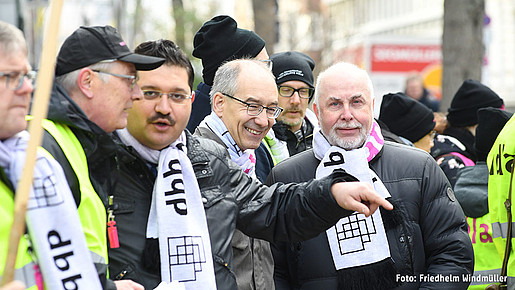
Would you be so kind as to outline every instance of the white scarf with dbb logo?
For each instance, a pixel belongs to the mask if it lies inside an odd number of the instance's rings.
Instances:
[[[335,267],[337,270],[380,262],[391,256],[382,219],[379,209],[374,214],[367,218],[362,214],[355,212],[351,215],[342,219],[326,231]],[[389,192],[376,174],[369,168],[368,163],[380,152],[384,142],[379,126],[374,122],[369,136],[364,146],[353,150],[346,150],[337,146],[331,146],[321,132],[317,131],[314,136],[314,152],[317,159],[321,160],[316,172],[316,179],[329,175],[336,169],[343,169],[348,173],[352,175],[362,182],[367,182],[371,184],[379,195],[385,198],[390,197]]]
[[[147,238],[157,238],[159,243],[162,282],[178,282],[185,285],[185,289],[216,289],[213,260],[205,213],[200,191],[192,165],[185,151],[186,138],[184,131],[180,138],[168,147],[162,150],[159,157],[158,172],[154,187],[150,212],[147,227]]]
[[[88,249],[73,197],[61,166],[46,151],[38,151],[33,176],[33,181],[27,208],[27,223],[29,235],[36,253],[46,289],[101,289],[99,278],[94,266],[91,255]],[[13,185],[17,186],[18,182],[22,175],[23,167],[25,165],[26,151],[29,135],[27,131],[23,131],[8,139],[0,142],[0,165]],[[36,283],[41,284],[40,278],[36,277]]]

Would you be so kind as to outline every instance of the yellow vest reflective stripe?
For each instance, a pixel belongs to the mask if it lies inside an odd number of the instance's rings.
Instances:
[[[93,257],[93,262],[107,264],[108,262],[106,232],[106,211],[103,203],[94,189],[91,183],[89,176],[88,165],[85,153],[79,141],[68,126],[61,124],[57,124],[49,120],[43,120],[42,127],[53,136],[63,151],[78,179],[81,196],[78,212],[88,247]]]
[[[276,164],[277,166],[278,161],[274,155],[270,146],[268,143],[270,139],[267,139],[265,135],[265,139],[263,139],[261,143],[264,144],[272,159],[274,167]]]
[[[0,279],[3,274],[7,255],[8,243],[11,227],[13,222],[14,206],[13,192],[2,182],[0,180]],[[19,244],[18,253],[15,265],[15,270],[14,279],[21,281],[26,285],[27,289],[31,289],[37,290],[35,278],[34,264],[28,250],[28,245],[25,237],[22,237]]]
[[[467,217],[468,233],[473,245],[475,262],[474,265],[474,275],[478,278],[472,281],[468,289],[485,289],[490,284],[495,281],[481,282],[481,278],[485,279],[489,277],[488,275],[499,275],[501,271],[502,261],[499,257],[495,246],[493,242],[492,233],[492,228],[490,222],[489,214],[487,214],[478,218],[473,218]]]
[[[515,159],[515,115],[512,116],[498,136],[488,155],[487,162],[489,168],[488,195],[489,210],[491,223],[493,224],[493,240],[500,258],[502,260],[504,256],[506,242],[507,214],[504,203],[508,196],[510,184],[511,171],[511,167]],[[513,234],[512,237],[512,248],[508,262],[508,277],[515,277],[515,256]],[[512,204],[511,211],[515,222],[515,192],[512,192]],[[512,279],[508,279],[509,286]],[[515,231],[515,226],[512,230]]]

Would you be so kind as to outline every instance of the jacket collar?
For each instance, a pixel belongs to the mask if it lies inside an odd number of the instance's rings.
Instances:
[[[196,95],[198,91],[199,92],[201,93],[209,96],[209,95],[211,88],[212,87],[202,82],[200,82],[197,86]]]
[[[476,157],[473,145],[475,140],[475,138],[473,134],[468,130],[464,128],[448,127],[444,132],[444,134],[455,138],[462,143],[465,147],[464,153],[465,152],[467,156],[470,156],[473,161],[476,161]]]
[[[77,128],[86,131],[91,132],[98,135],[107,134],[106,132],[88,118],[84,112],[61,86],[54,82],[50,99],[47,119],[51,120],[58,123],[61,123],[73,128]]]
[[[202,150],[200,143],[197,138],[196,138],[187,130],[185,130],[187,143],[186,141],[187,153],[188,157],[189,157],[192,164],[193,165],[200,163],[205,163],[209,162],[209,159],[207,155],[204,150]]]

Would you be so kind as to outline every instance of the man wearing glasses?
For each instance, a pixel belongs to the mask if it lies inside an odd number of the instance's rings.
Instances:
[[[290,156],[306,150],[312,148],[313,132],[318,129],[318,121],[314,113],[308,109],[309,104],[313,97],[314,89],[314,80],[313,71],[315,64],[312,58],[303,53],[295,51],[289,51],[274,54],[270,57],[274,65],[272,69],[279,93],[278,103],[284,110],[277,119],[278,122],[272,127],[277,139],[287,144],[288,151]]]
[[[120,157],[120,171],[122,175],[113,193],[113,204],[121,247],[109,249],[110,275],[116,279],[132,279],[144,285],[145,289],[154,289],[161,281],[181,283],[188,289],[239,289],[236,261],[231,241],[237,228],[251,236],[268,240],[295,240],[307,238],[322,230],[338,217],[350,213],[340,208],[365,207],[362,203],[349,204],[341,200],[371,200],[371,211],[379,204],[389,207],[387,203],[361,182],[338,183],[351,178],[340,171],[327,178],[303,184],[276,185],[267,187],[245,173],[230,158],[225,147],[212,140],[192,136],[186,128],[195,95],[191,92],[194,78],[193,67],[185,54],[170,40],[158,40],[141,43],[135,51],[140,54],[166,58],[165,64],[154,70],[141,72],[138,84],[143,91],[143,98],[137,100],[129,111],[127,129],[115,131],[127,148]],[[215,79],[215,111],[226,110],[223,117],[232,132],[250,134],[242,138],[234,133],[241,148],[256,147],[265,132],[280,110],[277,106],[277,93],[271,72],[258,62],[245,60],[231,62],[221,68],[220,76]],[[242,76],[256,75],[245,80],[237,77],[239,64]],[[225,79],[228,87],[216,84]],[[243,288],[249,288],[252,282],[248,279]],[[274,281],[260,281],[269,284]],[[233,88],[238,81],[238,89]]]
[[[232,159],[241,166],[243,170],[251,176],[255,176],[255,158],[252,151],[258,147],[282,111],[278,104],[277,92],[272,73],[261,62],[247,59],[232,61],[220,67],[215,75],[215,80],[211,92],[212,113],[205,118],[201,123],[195,133],[215,140],[227,147]]]
[[[232,17],[225,15],[218,15],[205,22],[195,35],[193,43],[194,47],[192,55],[202,60],[202,69],[203,82],[199,83],[195,92],[196,96],[192,106],[192,112],[187,129],[193,132],[202,120],[211,113],[210,92],[213,85],[215,73],[222,64],[228,61],[241,58],[252,58],[265,63],[270,70],[273,64],[269,59],[264,40],[254,32],[246,29],[239,28],[237,23]],[[235,273],[241,290],[251,290],[253,286],[248,283],[249,279],[256,280],[267,280],[261,276],[271,276],[272,272],[270,268],[258,265],[254,268],[263,268],[264,271],[254,271],[254,277],[239,274],[247,271],[240,267],[238,262],[246,263],[251,255],[248,249],[260,247],[260,242],[250,245],[250,240],[238,231],[233,240],[235,251],[246,252],[235,256],[241,257],[235,264]],[[254,151],[256,177],[263,183],[277,159],[287,156],[287,149],[278,141],[272,146],[275,136],[270,143],[262,142]],[[257,289],[273,289],[273,283],[270,282]],[[272,258],[269,250],[265,250],[269,255],[261,255],[271,262]],[[260,263],[264,258],[253,262]]]
[[[232,61],[221,66],[215,75],[213,85],[210,92],[212,108],[212,112],[200,124],[196,129],[195,134],[218,142],[226,148],[232,160],[237,163],[248,176],[256,177],[256,163],[261,162],[256,157],[255,151],[260,145],[282,110],[278,105],[276,88],[272,73],[266,65],[256,60],[245,59]],[[234,254],[236,278],[240,289],[273,289],[273,260],[269,242],[251,238],[239,231],[236,231],[232,242]]]
[[[132,105],[133,101],[143,97],[137,82],[137,71],[155,69],[163,63],[163,59],[139,55],[131,52],[115,28],[108,26],[79,27],[65,40],[58,54],[55,72],[55,84],[52,92],[47,120],[43,124],[45,131],[42,145],[62,166],[76,202],[87,244],[101,278],[104,289],[143,289],[142,285],[129,281],[114,283],[107,279],[107,247],[117,247],[117,237],[112,226],[115,219],[109,206],[109,198],[114,182],[110,177],[110,173],[117,170],[116,145],[112,140],[110,133],[127,125],[127,111]],[[109,242],[106,237],[106,222],[109,216],[110,221]]]
[[[59,163],[50,156],[42,148],[38,148],[33,171],[33,179],[24,220],[27,226],[26,234],[20,238],[14,269],[14,278],[25,285],[20,288],[5,287],[5,289],[43,289],[43,282],[46,289],[100,289],[101,285],[86,243],[76,206],[65,176]],[[16,221],[20,218],[16,210],[15,199],[25,163],[27,146],[30,140],[29,132],[25,130],[27,123],[26,117],[29,109],[36,73],[32,71],[27,56],[28,50],[22,31],[10,24],[0,21],[0,114],[0,185],[0,276],[7,275],[6,261],[8,254],[9,233],[15,231]]]

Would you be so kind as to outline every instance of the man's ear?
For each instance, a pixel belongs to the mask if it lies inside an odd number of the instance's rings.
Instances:
[[[313,110],[318,120],[320,120],[319,113],[318,109],[315,103],[313,103]]]
[[[217,116],[221,118],[223,114],[224,108],[226,105],[227,100],[223,94],[218,92],[213,96],[212,103],[212,109],[217,115]]]
[[[77,79],[77,89],[81,91],[83,95],[87,97],[88,98],[92,98],[93,96],[92,83],[93,85],[93,73],[94,73],[91,69],[87,68],[83,68],[80,72]]]

